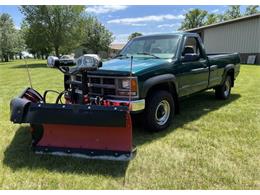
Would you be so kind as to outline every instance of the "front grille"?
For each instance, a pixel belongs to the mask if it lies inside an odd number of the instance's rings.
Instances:
[[[93,77],[95,78],[90,78],[90,83],[100,84],[101,83],[101,79],[99,78],[97,78]]]
[[[115,85],[113,84],[115,84],[115,80],[110,78],[103,78],[103,84]]]
[[[125,91],[127,91],[122,89],[121,89],[119,85],[121,79],[126,78],[128,77],[113,77],[109,76],[91,75],[87,75],[88,79],[88,92],[90,96],[106,96],[105,98],[129,98],[129,96],[120,94],[120,92]],[[139,96],[135,95],[137,96],[133,96],[133,98],[137,98]]]
[[[102,92],[101,88],[92,87],[90,91],[90,92],[94,94],[101,95],[102,93]]]
[[[76,81],[80,81],[81,83],[82,80],[82,76],[80,75],[76,75]]]
[[[104,95],[116,95],[115,89],[104,88],[103,91],[104,89]]]
[[[89,93],[91,95],[108,96],[112,96],[116,95],[116,83],[115,78],[105,77],[105,78],[101,76],[88,75],[88,79]]]

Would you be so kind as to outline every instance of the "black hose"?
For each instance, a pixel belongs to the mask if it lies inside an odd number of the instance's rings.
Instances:
[[[46,102],[46,98],[48,93],[50,92],[57,93],[59,95],[60,95],[60,92],[53,90],[46,90],[43,95],[43,100],[45,104]],[[58,96],[58,97],[59,97],[60,96]]]
[[[64,91],[60,93],[59,94],[57,98],[55,103],[58,104],[60,102],[62,104],[64,103],[61,101],[61,97],[65,94],[66,91]]]

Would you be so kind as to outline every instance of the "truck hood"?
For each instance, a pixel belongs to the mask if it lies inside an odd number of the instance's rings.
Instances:
[[[137,74],[143,71],[145,71],[149,69],[154,69],[158,68],[162,65],[169,64],[172,62],[172,59],[165,59],[145,58],[134,58],[133,61],[132,73],[135,74]],[[118,59],[120,58],[116,59],[114,59],[104,62],[102,67],[99,70],[105,71],[128,72],[130,71],[130,67],[131,59],[129,58]]]

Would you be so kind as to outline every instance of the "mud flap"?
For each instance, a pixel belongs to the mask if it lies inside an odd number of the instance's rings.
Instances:
[[[88,158],[114,160],[130,160],[134,155],[135,151],[132,144],[132,126],[131,117],[127,107],[122,106],[116,107],[111,106],[107,107],[103,106],[94,106],[63,104],[52,104],[28,102],[22,98],[16,98],[11,101],[11,120],[15,123],[30,123],[31,125],[33,141],[33,148],[36,153],[44,154],[65,155]]]

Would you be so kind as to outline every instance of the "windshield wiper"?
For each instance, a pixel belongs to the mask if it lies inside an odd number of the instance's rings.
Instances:
[[[114,58],[122,57],[129,58],[127,55],[123,54],[118,54],[120,55],[116,55]]]
[[[161,58],[153,54],[146,52],[138,52],[137,54],[143,55],[147,55],[152,56],[158,59],[159,59]]]

